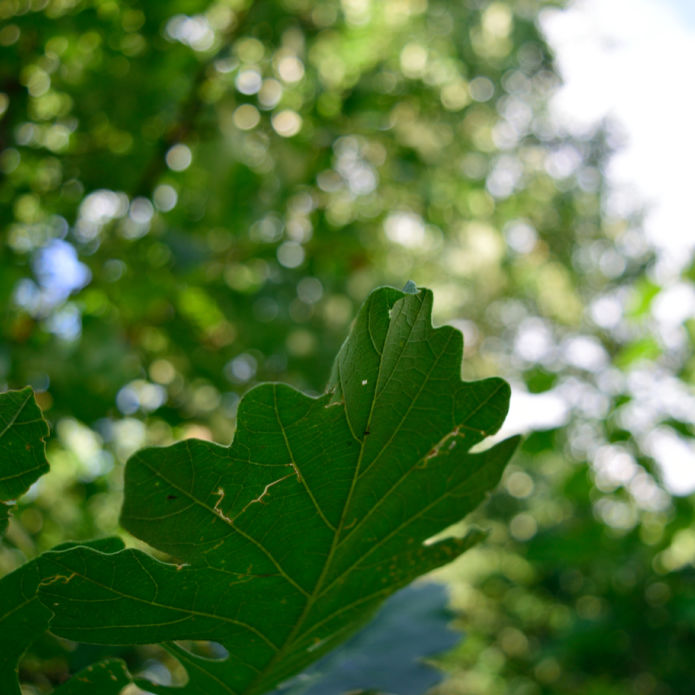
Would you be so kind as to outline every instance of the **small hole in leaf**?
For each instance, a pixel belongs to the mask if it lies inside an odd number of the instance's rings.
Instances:
[[[148,659],[144,662],[142,670],[137,673],[138,677],[146,679],[154,684],[168,686],[172,685],[173,681],[171,672],[163,663],[156,659]]]
[[[150,644],[139,648],[140,656],[144,658],[140,667],[134,671],[135,679],[143,679],[139,687],[134,684],[129,686],[132,690],[127,689],[119,695],[140,695],[151,692],[146,686],[148,681],[156,685],[175,687],[182,687],[186,685],[189,679],[186,670],[175,657],[160,645]]]

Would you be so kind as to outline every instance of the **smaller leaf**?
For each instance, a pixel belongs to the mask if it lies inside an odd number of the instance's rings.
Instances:
[[[25,651],[47,628],[52,613],[38,600],[37,591],[40,580],[38,561],[32,560],[0,580],[0,692],[4,695],[21,695],[18,680],[18,664]]]
[[[35,481],[50,469],[45,456],[45,439],[48,435],[48,426],[34,398],[32,389],[27,387],[18,391],[10,391],[0,394],[0,535],[4,534],[7,527],[10,508],[16,499],[26,492]]]
[[[53,613],[38,600],[38,590],[43,578],[40,568],[42,555],[25,564],[0,580],[0,694],[5,695],[21,695],[18,679],[18,663],[27,649],[47,628]],[[123,542],[116,538],[108,538],[88,543],[89,548],[103,552],[114,552],[123,548]],[[62,551],[77,547],[76,543],[68,543],[57,547],[53,552],[58,554]],[[67,574],[52,576],[51,581],[68,583],[71,579]]]
[[[121,659],[108,659],[87,667],[76,674],[69,680],[54,691],[54,695],[119,695],[124,687],[133,682],[126,668],[126,664]]]

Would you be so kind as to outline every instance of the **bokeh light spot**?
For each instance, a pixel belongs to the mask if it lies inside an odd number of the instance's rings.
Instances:
[[[280,135],[284,137],[291,137],[295,135],[301,130],[302,124],[302,118],[294,110],[286,109],[279,112],[272,117],[272,124],[275,131]]]
[[[192,161],[192,153],[190,149],[186,144],[178,143],[171,147],[166,154],[165,159],[168,167],[174,171],[184,171],[189,167]]]

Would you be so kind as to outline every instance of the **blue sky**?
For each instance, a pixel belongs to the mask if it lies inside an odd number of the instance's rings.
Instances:
[[[686,23],[690,26],[695,27],[695,2],[692,0],[651,0],[654,2],[664,2],[664,4],[671,6]]]

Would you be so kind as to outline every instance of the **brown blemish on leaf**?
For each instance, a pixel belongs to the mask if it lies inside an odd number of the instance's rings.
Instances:
[[[69,583],[76,575],[75,571],[69,575],[55,575],[51,577],[46,577],[40,582],[39,586],[47,586],[53,584],[57,582],[61,582],[65,584]]]

